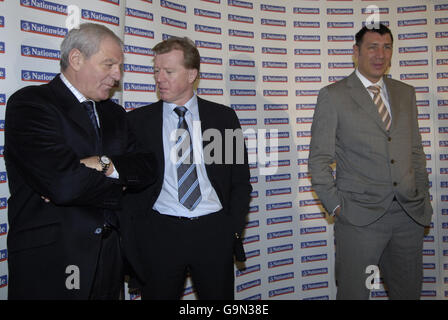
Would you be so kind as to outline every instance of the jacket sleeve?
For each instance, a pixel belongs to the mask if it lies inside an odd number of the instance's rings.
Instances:
[[[311,129],[311,135],[310,150],[308,168],[311,178],[312,187],[321,201],[328,213],[331,214],[336,207],[341,204],[339,199],[338,192],[333,175],[333,171],[332,166],[335,160],[335,146],[336,132],[338,121],[337,113],[331,102],[331,98],[327,87],[325,87],[320,90],[318,97]]]

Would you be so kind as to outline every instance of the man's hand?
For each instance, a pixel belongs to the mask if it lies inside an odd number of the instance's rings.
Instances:
[[[101,172],[102,171],[102,167],[99,161],[99,157],[97,156],[92,156],[80,160],[80,162],[89,168],[94,169]],[[114,168],[112,161],[105,175],[108,176],[113,173],[114,169]]]

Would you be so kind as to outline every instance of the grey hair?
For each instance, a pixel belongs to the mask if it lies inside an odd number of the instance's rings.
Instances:
[[[114,39],[123,48],[123,42],[116,34],[106,27],[102,25],[94,23],[85,23],[76,28],[70,30],[64,39],[61,44],[61,55],[60,66],[62,71],[66,70],[69,64],[69,54],[72,49],[77,49],[87,58],[98,52],[101,41],[108,37]]]

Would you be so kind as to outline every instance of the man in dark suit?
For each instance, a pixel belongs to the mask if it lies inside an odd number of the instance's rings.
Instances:
[[[422,281],[422,256],[424,227],[430,224],[432,212],[429,194],[429,184],[426,165],[417,118],[416,98],[414,87],[384,76],[391,63],[393,40],[391,32],[385,25],[375,29],[362,28],[356,35],[356,43],[354,47],[354,55],[358,68],[345,79],[321,89],[318,98],[313,120],[309,162],[312,186],[328,212],[335,215],[336,263],[337,299],[367,299],[372,285],[369,280],[379,268],[390,299],[419,299]],[[331,165],[336,161],[336,179],[333,178]]]
[[[8,241],[9,281],[8,289],[9,299],[118,299],[123,287],[123,260],[120,247],[119,218],[116,212],[120,208],[124,188],[138,188],[147,185],[151,178],[150,158],[135,154],[135,139],[127,124],[124,109],[110,100],[109,95],[120,79],[123,56],[121,40],[106,27],[95,24],[82,24],[79,29],[72,29],[61,44],[61,73],[46,85],[23,87],[9,98],[6,109],[5,158],[11,196],[8,201],[9,234]]]
[[[155,80],[161,100],[151,105],[144,106],[127,114],[143,151],[156,153],[158,171],[156,183],[142,193],[128,198],[130,214],[134,215],[134,228],[137,241],[133,257],[138,257],[143,265],[140,271],[145,282],[142,292],[142,299],[177,299],[181,297],[187,272],[191,274],[199,299],[234,299],[234,282],[233,253],[240,261],[245,259],[241,239],[249,206],[251,188],[246,149],[238,118],[231,108],[196,97],[194,85],[199,74],[200,58],[198,50],[189,38],[172,37],[154,46],[154,70]]]

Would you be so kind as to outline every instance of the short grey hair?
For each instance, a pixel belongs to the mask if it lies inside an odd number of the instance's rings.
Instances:
[[[106,27],[102,25],[94,23],[85,23],[76,28],[70,30],[64,39],[61,44],[61,55],[60,66],[62,71],[66,70],[69,64],[69,54],[72,49],[78,49],[87,58],[98,52],[101,41],[106,38],[111,38],[114,40],[123,48],[123,42],[116,34]]]

